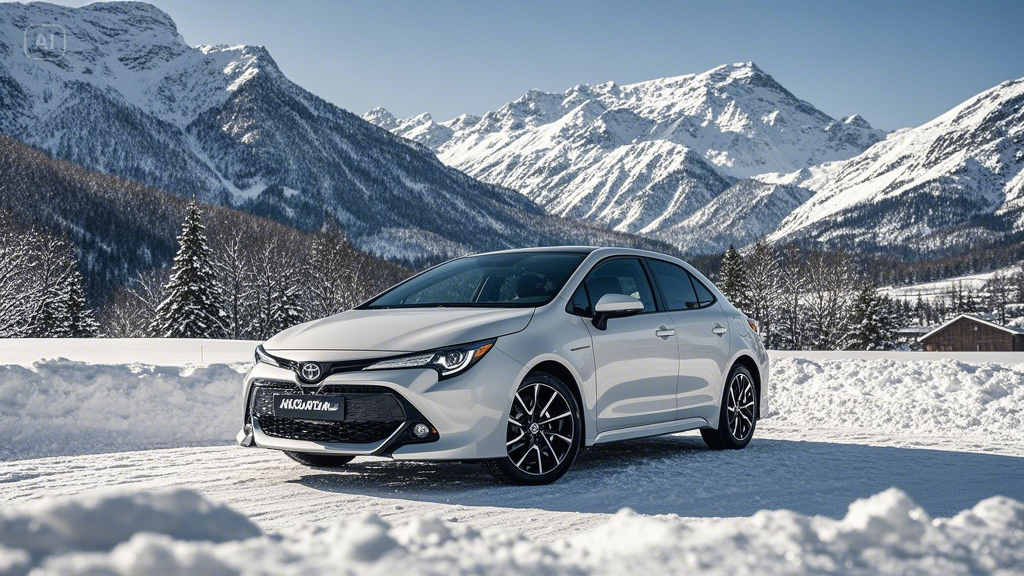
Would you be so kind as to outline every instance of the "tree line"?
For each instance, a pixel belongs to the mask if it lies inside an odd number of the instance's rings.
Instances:
[[[258,221],[230,227],[220,226],[207,229],[203,222],[203,213],[198,203],[192,201],[187,208],[182,232],[178,237],[179,248],[171,267],[142,273],[116,291],[111,301],[99,314],[103,334],[112,337],[229,338],[263,340],[295,324],[332,315],[347,310],[409,275],[411,270],[378,260],[352,246],[337,225],[328,225],[317,233],[303,233],[279,226],[259,226]]]
[[[998,271],[978,290],[954,282],[941,294],[894,298],[880,291],[875,256],[852,253],[841,248],[831,250],[793,245],[775,247],[761,239],[741,253],[731,246],[716,264],[719,286],[733,304],[762,324],[762,335],[768,348],[800,350],[876,350],[897,347],[897,330],[914,325],[931,328],[962,314],[977,314],[1002,324],[1024,311],[1024,263],[1014,272]]]
[[[761,334],[767,348],[787,350],[873,350],[893,347],[897,330],[905,320],[902,307],[897,301],[879,292],[877,284],[861,272],[854,254],[842,249],[828,251],[792,245],[776,248],[760,238],[742,255],[732,245],[722,258],[719,273],[719,287],[735,306],[761,324]]]

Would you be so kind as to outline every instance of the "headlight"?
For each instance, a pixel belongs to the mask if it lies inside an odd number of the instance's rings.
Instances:
[[[284,367],[279,361],[279,360],[268,354],[265,350],[262,345],[258,345],[255,350],[255,360],[257,364],[262,363],[277,367]]]
[[[437,370],[440,379],[450,378],[467,370],[484,356],[494,345],[495,339],[463,345],[445,348],[433,351],[384,360],[368,366],[364,370],[404,369],[409,368],[432,368]]]

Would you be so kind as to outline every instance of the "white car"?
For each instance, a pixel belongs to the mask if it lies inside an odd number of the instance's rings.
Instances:
[[[560,247],[497,252],[455,259],[418,274],[352,310],[285,330],[256,349],[256,363],[245,378],[245,424],[237,439],[241,445],[281,450],[302,464],[319,467],[343,466],[359,455],[380,455],[405,460],[482,461],[499,480],[519,484],[545,484],[564,475],[583,446],[699,429],[709,448],[742,448],[750,442],[758,418],[766,408],[769,363],[755,323],[733,307],[705,277],[681,260],[652,252],[617,248]]]

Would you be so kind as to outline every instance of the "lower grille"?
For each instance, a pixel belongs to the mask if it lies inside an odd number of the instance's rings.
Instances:
[[[258,421],[263,432],[269,436],[280,438],[330,443],[374,443],[382,441],[394,433],[407,418],[401,403],[394,393],[383,387],[331,385],[325,386],[315,394],[345,397],[345,420],[340,422],[326,422],[274,417],[273,394],[278,393],[296,394],[296,385],[289,383],[266,382],[254,387],[251,403],[251,413]]]

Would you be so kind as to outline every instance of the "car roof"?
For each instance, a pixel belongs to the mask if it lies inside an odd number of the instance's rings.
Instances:
[[[571,246],[549,246],[547,247],[535,247],[488,252],[476,255],[531,253],[570,253],[589,254],[596,253],[603,256],[620,255],[631,255],[645,257],[649,257],[678,259],[674,257],[666,254],[646,250],[624,247]]]
[[[546,247],[535,247],[516,249],[512,249],[476,254],[477,255],[505,254],[524,253],[541,253],[550,252],[573,253],[588,254],[599,248],[591,246],[548,246]]]

